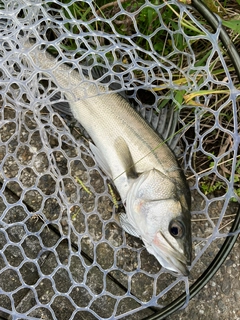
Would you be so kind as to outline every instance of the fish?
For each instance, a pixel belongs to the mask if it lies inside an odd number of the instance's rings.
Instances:
[[[37,70],[51,77],[53,81],[64,94],[74,117],[86,130],[94,143],[90,143],[90,148],[99,166],[114,183],[118,191],[126,211],[120,215],[120,223],[125,232],[141,239],[147,251],[155,257],[164,268],[172,271],[177,275],[188,276],[192,258],[191,217],[191,196],[189,187],[182,169],[179,164],[174,153],[168,146],[160,135],[156,133],[153,129],[134,109],[129,102],[116,92],[106,90],[101,84],[94,82],[85,82],[80,72],[60,60],[30,41],[25,39],[21,51],[24,57],[37,67]]]

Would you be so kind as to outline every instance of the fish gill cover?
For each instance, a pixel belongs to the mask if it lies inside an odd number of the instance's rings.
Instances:
[[[0,217],[0,316],[4,319],[73,319],[142,319],[153,314],[156,309],[167,305],[183,292],[188,292],[189,284],[199,277],[220,246],[229,231],[240,192],[239,126],[238,121],[239,117],[237,80],[225,51],[219,43],[220,26],[214,34],[196,11],[177,1],[124,1],[96,3],[92,1],[0,1],[0,103]],[[70,91],[74,100],[74,86],[71,82],[67,88],[58,87],[53,71],[65,62],[82,76],[79,85],[82,89],[83,99],[89,98],[88,85],[95,83],[95,91],[91,91],[92,96],[103,95],[108,99],[109,87],[117,92],[125,91],[132,104],[165,138],[172,137],[173,132],[180,132],[181,139],[171,142],[188,179],[194,201],[192,205],[192,228],[194,256],[189,278],[175,275],[160,266],[156,259],[146,251],[140,240],[124,232],[118,221],[118,215],[125,210],[114,185],[96,164],[88,144],[89,136],[71,116],[56,112],[53,105],[65,103],[64,92]],[[44,73],[33,60],[24,46],[24,41],[33,40],[33,46],[46,50],[56,57],[55,62]],[[100,75],[97,79],[93,76],[96,66],[100,67]],[[97,90],[100,84],[105,90]],[[178,121],[174,120],[177,113]]]

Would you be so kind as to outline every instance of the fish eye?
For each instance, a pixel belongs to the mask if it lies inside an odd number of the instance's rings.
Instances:
[[[176,221],[172,221],[169,226],[169,231],[171,235],[175,238],[181,238],[183,236],[184,232],[184,227],[182,223],[178,221],[174,220]]]

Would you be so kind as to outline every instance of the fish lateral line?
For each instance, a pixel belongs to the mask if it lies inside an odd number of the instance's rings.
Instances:
[[[142,173],[138,173],[135,169],[136,164],[137,164],[143,160],[149,155],[151,154],[158,149],[161,145],[165,144],[171,137],[169,137],[169,138],[163,141],[157,145],[158,146],[154,148],[149,151],[148,153],[138,160],[134,162],[125,169],[127,170],[125,170],[112,180],[114,181],[120,177],[124,174],[126,173],[128,177],[132,178],[136,178],[140,176],[141,174]],[[133,173],[134,172],[133,176],[130,175]],[[128,174],[129,172],[130,174],[129,176]]]
[[[125,170],[113,179],[113,181],[117,180],[120,177],[126,173],[127,175],[128,170],[132,168],[135,168],[136,164],[137,164],[143,160],[149,155],[151,154],[159,148],[164,144],[169,141],[172,137],[180,133],[181,131],[189,126],[189,123],[188,123],[177,131],[171,136],[164,140],[160,143],[154,148],[149,151],[148,153],[138,160],[134,162]],[[196,121],[194,120],[190,121],[193,123]],[[138,176],[141,174],[136,172]]]

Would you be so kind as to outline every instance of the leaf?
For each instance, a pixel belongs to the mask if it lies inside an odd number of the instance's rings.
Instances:
[[[204,0],[204,2],[209,9],[214,13],[218,14],[221,18],[223,15],[223,14],[225,11],[224,7],[221,5],[219,1],[215,0]]]
[[[185,90],[178,90],[176,93],[175,97],[176,101],[180,104],[178,105],[182,105],[183,99],[183,97],[186,92]]]
[[[240,34],[240,20],[236,20],[224,21],[223,19],[222,24],[225,26]],[[240,3],[240,0],[239,1]]]
[[[238,183],[240,179],[239,179],[238,175],[235,174],[234,176],[234,180],[235,184],[237,181]]]

